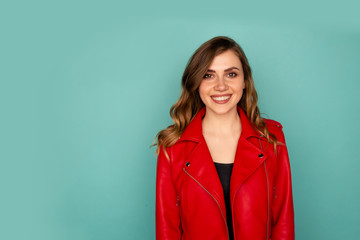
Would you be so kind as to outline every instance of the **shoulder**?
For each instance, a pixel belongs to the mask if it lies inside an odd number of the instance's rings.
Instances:
[[[268,127],[269,132],[274,134],[276,136],[277,140],[285,144],[285,139],[283,131],[283,125],[278,121],[272,119],[264,118],[263,117],[263,121],[265,122],[267,129]]]
[[[264,118],[263,119],[267,126],[270,125],[272,127],[276,127],[282,129],[283,127],[281,123],[272,119]]]

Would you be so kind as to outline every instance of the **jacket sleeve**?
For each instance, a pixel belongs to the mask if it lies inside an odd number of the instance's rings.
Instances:
[[[281,137],[280,141],[284,143],[285,145],[279,146],[278,144],[278,158],[277,171],[275,179],[274,188],[274,199],[272,207],[273,214],[272,215],[272,229],[271,240],[295,240],[294,219],[294,212],[292,190],[292,186],[291,173],[288,153],[285,140],[284,134],[281,129]]]
[[[181,239],[180,223],[179,208],[177,202],[177,195],[172,179],[170,164],[170,161],[167,159],[163,150],[163,146],[160,146],[160,150],[157,161],[156,188],[156,240],[176,240]],[[170,157],[171,155],[168,147],[167,152]]]

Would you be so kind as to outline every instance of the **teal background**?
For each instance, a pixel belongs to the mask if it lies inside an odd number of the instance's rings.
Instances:
[[[254,73],[255,85],[259,95],[259,106],[263,116],[281,122],[284,128],[291,163],[295,212],[296,239],[357,239],[360,234],[359,142],[360,36],[359,4],[354,1],[303,1],[295,3],[287,1],[220,2],[216,1],[139,1],[135,2],[107,1],[1,1],[0,6],[0,108],[0,239],[72,240],[113,239],[155,239],[155,187],[156,167],[155,148],[148,148],[157,132],[171,124],[169,109],[179,96],[181,75],[190,56],[203,42],[217,35],[225,35],[233,38],[243,47]]]

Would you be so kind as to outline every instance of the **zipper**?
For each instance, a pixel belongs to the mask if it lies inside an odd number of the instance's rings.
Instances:
[[[233,226],[235,222],[234,219],[235,221],[234,216],[235,216],[233,208],[234,208],[236,193],[239,187],[235,190],[235,192],[232,203],[233,203],[231,206],[232,218],[233,224]],[[234,239],[236,239],[236,230],[234,226],[233,230],[234,234]]]
[[[226,220],[223,213],[221,208],[218,202],[212,194],[205,188],[191,175],[184,169],[186,168],[183,168],[184,172],[185,172],[195,181],[211,196],[213,198],[217,204],[219,208],[223,219],[227,230],[227,234],[229,240],[230,239],[229,232]]]
[[[179,195],[177,195],[176,207],[177,206],[179,206]]]
[[[179,225],[178,232],[179,232],[178,236],[179,236],[178,240],[180,240],[182,237],[183,232],[182,227],[181,220],[182,222],[181,217],[180,215]],[[179,206],[180,198],[178,194],[177,193],[177,197],[176,206]]]
[[[269,221],[269,184],[267,170],[266,165],[264,160],[264,166],[266,175],[267,185],[267,196],[268,194],[267,198],[268,196],[267,207],[267,226],[266,235],[266,239],[268,239],[268,235]]]
[[[277,198],[275,190],[275,185],[273,188],[274,197]]]
[[[267,186],[267,217],[266,234],[266,240],[268,239],[268,235],[269,223],[269,197],[270,199],[269,194],[269,183],[267,171],[266,165],[264,160],[263,165],[264,163],[264,168],[266,176]],[[262,145],[260,140],[259,138],[259,142],[260,144],[261,150],[263,150]],[[275,192],[275,188],[274,186],[274,190]]]

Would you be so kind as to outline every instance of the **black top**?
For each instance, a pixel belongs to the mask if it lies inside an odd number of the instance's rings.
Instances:
[[[227,222],[230,239],[230,240],[234,240],[232,217],[230,201],[230,182],[231,174],[233,166],[233,163],[222,163],[214,162],[217,172],[218,172],[219,178],[223,187],[224,196],[225,200],[226,210]]]

